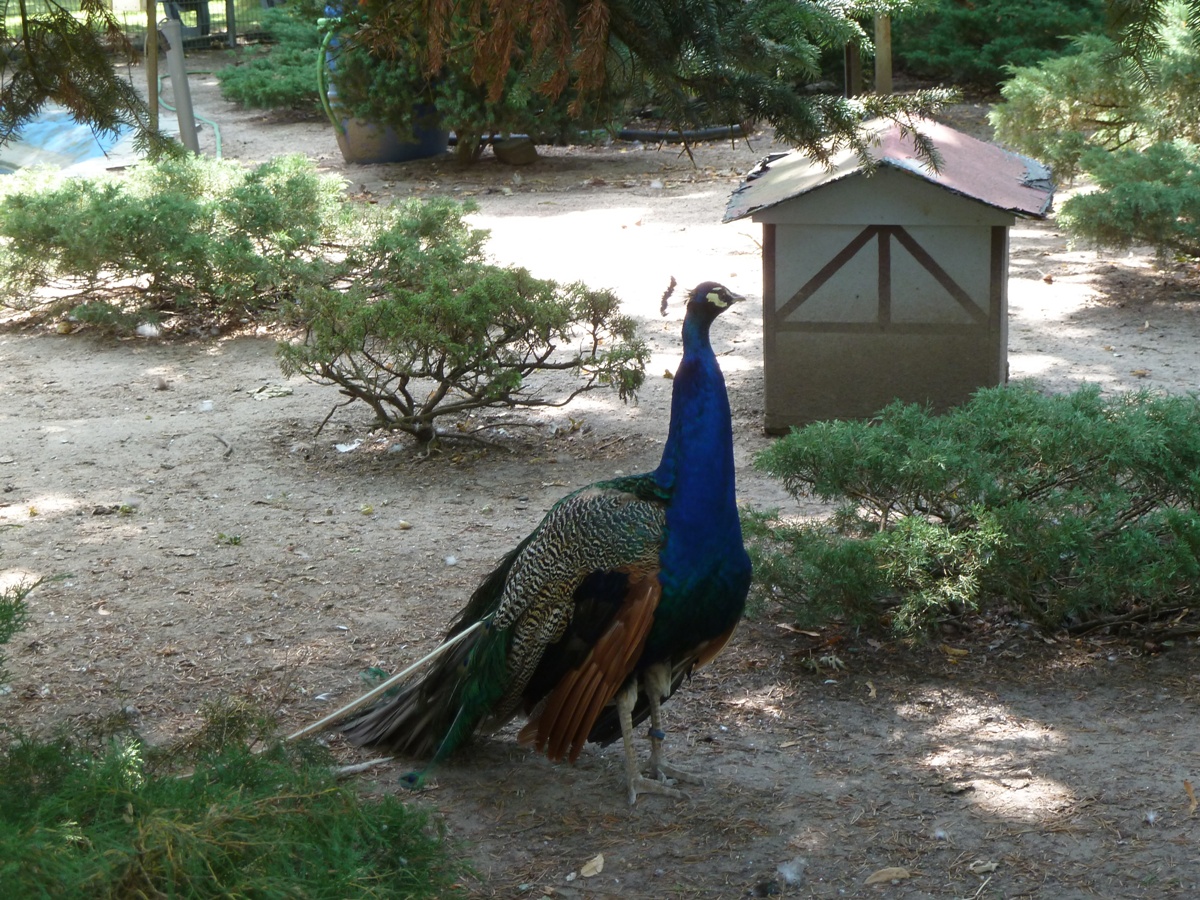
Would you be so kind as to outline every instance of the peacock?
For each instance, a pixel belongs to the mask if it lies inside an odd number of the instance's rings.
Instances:
[[[629,803],[643,793],[683,797],[670,782],[704,783],[698,776],[665,763],[661,706],[692,672],[712,660],[729,640],[743,612],[751,578],[751,563],[744,547],[736,502],[731,416],[724,380],[708,336],[713,320],[743,297],[714,282],[703,282],[690,293],[683,321],[683,358],[674,377],[669,430],[659,466],[653,472],[598,482],[558,500],[534,531],[502,559],[471,595],[424,675],[341,729],[353,745],[386,746],[432,765],[446,758],[477,732],[495,730],[522,712],[527,718],[518,738],[555,761],[575,761],[587,741],[606,744],[623,739]],[[633,739],[633,726],[650,718],[648,776],[641,773]],[[412,784],[424,779],[421,770],[405,777]]]

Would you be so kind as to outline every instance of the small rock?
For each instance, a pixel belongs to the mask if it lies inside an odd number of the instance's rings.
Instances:
[[[534,163],[538,157],[536,146],[530,138],[522,136],[493,141],[492,146],[494,154],[499,161],[508,165],[528,165]]]

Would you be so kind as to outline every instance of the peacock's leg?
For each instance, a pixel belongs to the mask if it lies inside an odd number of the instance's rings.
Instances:
[[[665,734],[662,728],[661,702],[670,696],[671,688],[671,667],[667,664],[658,664],[647,669],[643,677],[643,686],[649,703],[651,723],[650,734],[651,751],[649,767],[650,778],[658,780],[669,778],[682,782],[700,785],[704,784],[703,778],[697,774],[668,765],[663,758],[662,745]]]
[[[618,693],[616,699],[625,753],[625,765],[630,805],[634,804],[639,793],[653,793],[678,799],[683,799],[685,795],[659,780],[645,777],[640,773],[633,738],[632,712],[636,705],[638,696],[638,688],[636,679],[630,679],[629,684]]]

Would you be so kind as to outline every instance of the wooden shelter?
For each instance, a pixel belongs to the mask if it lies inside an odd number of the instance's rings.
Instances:
[[[939,410],[964,402],[978,388],[1004,383],[1007,377],[1007,288],[1009,229],[1017,216],[1045,218],[1054,196],[1049,171],[1040,163],[930,121],[917,126],[935,144],[940,160],[937,171],[918,159],[913,143],[894,123],[879,121],[866,125],[876,133],[871,153],[876,169],[870,173],[853,150],[836,154],[827,166],[794,152],[767,157],[731,196],[724,221],[748,217],[763,224],[765,428],[772,433],[820,419],[870,417],[894,399],[927,404]]]

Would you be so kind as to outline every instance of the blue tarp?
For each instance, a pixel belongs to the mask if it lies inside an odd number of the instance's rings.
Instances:
[[[0,173],[10,173],[16,169],[38,165],[57,167],[75,174],[85,174],[128,165],[140,158],[133,148],[132,129],[124,128],[119,135],[97,135],[88,126],[76,123],[66,109],[55,105],[47,105],[37,119],[26,124],[17,138],[0,147]]]

